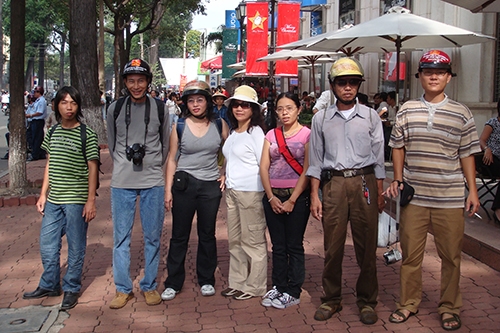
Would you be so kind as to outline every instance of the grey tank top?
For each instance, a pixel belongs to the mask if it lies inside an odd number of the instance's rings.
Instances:
[[[199,180],[208,181],[218,180],[219,176],[219,168],[217,162],[218,151],[221,144],[221,137],[215,123],[211,122],[207,133],[201,137],[196,137],[191,131],[186,123],[185,123],[180,145],[179,147],[180,155],[177,166],[177,171],[184,171],[188,173]]]

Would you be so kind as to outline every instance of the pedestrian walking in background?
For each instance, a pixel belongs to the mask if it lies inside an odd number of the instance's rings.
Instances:
[[[80,94],[75,88],[66,86],[60,89],[55,98],[55,116],[59,124],[46,134],[42,147],[46,151],[48,156],[40,196],[36,205],[38,212],[43,216],[40,234],[40,252],[44,269],[36,291],[24,293],[23,298],[30,299],[59,296],[61,292],[60,269],[60,252],[62,244],[62,236],[66,235],[68,250],[67,269],[62,281],[62,288],[64,295],[61,305],[61,310],[68,310],[77,305],[81,286],[81,280],[87,241],[87,235],[88,223],[94,219],[96,215],[95,201],[98,172],[98,146],[96,133],[81,123],[83,119]]]
[[[267,290],[267,246],[265,234],[266,224],[262,202],[264,194],[259,172],[265,135],[261,127],[262,123],[261,106],[258,102],[258,96],[254,89],[246,85],[242,85],[236,89],[234,95],[224,102],[228,107],[228,116],[233,130],[223,147],[223,151],[226,161],[226,196],[228,237],[230,258],[229,269],[229,287],[220,293],[224,296],[240,300],[245,300],[257,296],[263,296]]]
[[[378,214],[385,207],[382,192],[383,181],[385,177],[384,161],[383,130],[380,119],[375,110],[357,103],[356,95],[362,82],[364,74],[362,67],[355,59],[345,57],[338,60],[332,65],[329,75],[331,89],[337,101],[325,111],[317,111],[312,122],[308,174],[311,182],[311,214],[317,219],[323,221],[325,258],[322,282],[325,295],[321,299],[322,303],[314,315],[315,320],[326,320],[342,310],[342,265],[348,222],[350,222],[356,258],[360,271],[356,285],[357,306],[359,310],[361,323],[373,324],[379,319],[375,310],[377,304],[378,286],[376,263],[376,256],[378,229]],[[319,198],[320,180],[323,197],[323,202]]]
[[[36,86],[33,93],[35,100],[32,106],[33,110],[29,113],[26,114],[26,118],[28,118],[30,128],[28,132],[29,134],[28,140],[31,151],[31,155],[27,159],[28,161],[32,161],[45,158],[45,152],[41,148],[42,142],[44,138],[44,132],[45,120],[47,113],[47,104],[45,99],[43,95],[44,91],[42,86]]]
[[[442,328],[446,330],[455,330],[461,328],[460,311],[462,300],[459,285],[461,255],[464,231],[464,206],[470,217],[478,211],[479,203],[475,178],[475,162],[473,154],[479,152],[480,148],[474,120],[471,111],[465,106],[449,99],[444,91],[453,76],[450,57],[446,53],[439,50],[431,50],[422,55],[416,76],[419,80],[424,91],[423,95],[419,99],[406,102],[396,116],[396,120],[391,136],[390,143],[394,168],[394,180],[386,191],[387,195],[391,197],[398,196],[404,185],[403,181],[414,187],[415,193],[411,202],[401,209],[400,234],[402,253],[402,262],[400,274],[400,299],[397,303],[397,310],[390,315],[389,321],[395,323],[405,322],[409,317],[417,313],[422,297],[422,266],[428,229],[432,228],[438,254],[441,259],[441,285],[438,312],[441,317]],[[468,184],[469,194],[464,201],[465,191],[464,176]]]
[[[143,59],[131,59],[125,66],[122,75],[128,95],[112,104],[108,109],[107,126],[109,152],[113,160],[113,170],[111,182],[111,206],[113,222],[113,274],[117,292],[109,305],[110,309],[118,309],[123,307],[134,297],[132,280],[130,276],[130,245],[136,209],[136,203],[138,196],[141,223],[144,240],[144,256],[145,260],[144,275],[139,284],[147,305],[156,305],[161,303],[161,297],[157,290],[156,280],[160,258],[160,243],[164,218],[164,163],[168,153],[170,129],[168,120],[169,116],[162,101],[157,101],[146,94],[152,79],[150,67]],[[117,106],[120,101],[121,107]]]
[[[179,120],[172,128],[170,143],[170,152],[167,163],[165,185],[165,206],[168,211],[172,210],[172,233],[167,260],[167,267],[168,275],[164,283],[165,289],[161,296],[163,300],[172,300],[182,289],[185,278],[185,261],[193,220],[196,212],[197,220],[198,243],[196,265],[197,278],[202,296],[211,296],[215,294],[215,272],[217,265],[217,247],[215,233],[215,229],[217,214],[224,187],[224,176],[220,174],[220,170],[217,163],[218,153],[229,132],[227,124],[213,112],[212,97],[210,87],[206,82],[194,80],[186,84],[182,97],[184,103],[187,107],[186,117]]]
[[[282,309],[300,303],[301,288],[305,278],[305,261],[303,241],[307,223],[310,214],[309,205],[309,180],[305,173],[309,164],[308,157],[310,130],[297,121],[302,108],[297,95],[290,93],[283,93],[278,96],[276,109],[278,117],[283,126],[271,130],[266,134],[260,166],[260,175],[266,194],[262,200],[267,224],[272,244],[272,256],[273,260],[272,275],[272,281],[273,287],[263,297],[261,304],[267,307],[271,306]]]

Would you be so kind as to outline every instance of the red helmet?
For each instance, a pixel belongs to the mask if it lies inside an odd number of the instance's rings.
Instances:
[[[444,69],[454,76],[457,74],[452,73],[451,64],[451,60],[448,54],[440,50],[431,50],[424,53],[421,58],[419,62],[418,72],[420,72],[424,69]]]

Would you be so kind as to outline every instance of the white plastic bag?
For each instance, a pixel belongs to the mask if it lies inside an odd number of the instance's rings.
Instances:
[[[379,214],[378,234],[378,238],[377,247],[386,247],[398,242],[398,231],[399,227],[397,221],[386,212],[384,211]]]

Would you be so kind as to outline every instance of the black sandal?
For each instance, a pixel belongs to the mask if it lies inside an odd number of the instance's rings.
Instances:
[[[441,316],[441,324],[442,328],[449,331],[461,329],[461,322],[460,318],[458,314],[447,313],[443,313]],[[444,320],[442,316],[445,314],[453,315],[452,316],[452,317],[445,319]],[[455,322],[458,324],[455,326],[447,326],[444,324],[448,324],[453,323]]]
[[[410,311],[408,315],[406,316],[399,310],[395,310],[394,313],[393,311],[389,317],[389,321],[392,323],[401,323],[405,322],[412,316],[416,315],[418,312],[418,310],[415,312],[414,313]],[[397,318],[393,316],[396,315],[402,318],[403,319],[397,319]]]

